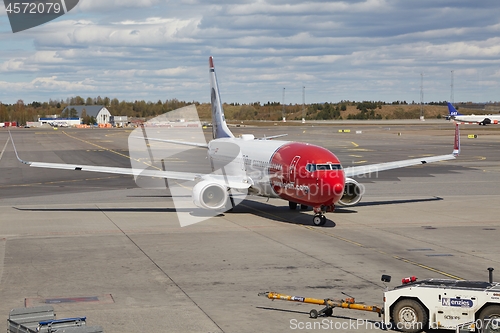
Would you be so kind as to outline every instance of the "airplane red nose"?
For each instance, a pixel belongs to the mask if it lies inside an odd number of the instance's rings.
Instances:
[[[335,171],[331,181],[331,185],[333,190],[333,194],[334,200],[335,202],[339,200],[342,196],[344,192],[345,181],[344,172],[340,170],[336,172]]]
[[[321,194],[321,199],[323,202],[334,203],[338,201],[342,196],[344,192],[344,173],[341,169],[337,171],[332,171],[324,173],[321,179],[321,183],[323,184]]]
[[[334,193],[337,194],[342,194],[344,191],[344,185],[340,183],[336,183],[335,185],[334,183]]]

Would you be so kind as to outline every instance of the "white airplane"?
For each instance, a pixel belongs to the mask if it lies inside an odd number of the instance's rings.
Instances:
[[[456,124],[454,148],[452,154],[411,159],[385,163],[351,167],[344,169],[335,154],[325,148],[307,143],[289,141],[271,140],[282,135],[257,140],[253,135],[249,134],[236,138],[227,126],[221,101],[212,57],[209,57],[209,72],[211,88],[212,122],[213,139],[208,144],[150,138],[148,140],[192,146],[207,149],[212,170],[228,169],[228,162],[235,162],[237,171],[220,174],[201,174],[148,169],[139,171],[133,168],[128,168],[24,161],[20,159],[14,146],[15,153],[19,161],[32,167],[49,168],[119,174],[144,176],[193,181],[192,198],[195,205],[206,210],[223,211],[232,208],[232,190],[265,197],[278,198],[288,201],[290,209],[296,209],[297,205],[312,207],[314,212],[313,223],[318,226],[324,225],[326,221],[325,213],[334,211],[336,205],[354,206],[362,199],[361,185],[353,177],[381,171],[434,162],[454,159],[459,155],[460,147],[459,128]]]
[[[448,118],[460,122],[465,122],[476,123],[484,126],[488,124],[498,124],[500,121],[500,115],[464,115],[458,112],[450,102],[447,102],[449,111]]]

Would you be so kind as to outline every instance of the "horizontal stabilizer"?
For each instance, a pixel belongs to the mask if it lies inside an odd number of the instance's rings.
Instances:
[[[198,147],[203,148],[208,148],[208,144],[204,143],[193,143],[184,141],[172,140],[165,139],[149,138],[148,136],[147,140],[150,141],[155,141],[167,143],[182,145]],[[144,137],[136,136],[132,136],[130,137],[144,140],[146,139]]]
[[[261,138],[258,139],[260,140],[267,140],[283,137],[289,135],[287,134],[279,134],[281,135],[267,136],[267,137],[265,136]]]

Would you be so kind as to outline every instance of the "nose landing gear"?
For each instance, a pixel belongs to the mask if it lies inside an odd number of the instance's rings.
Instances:
[[[333,211],[334,208],[332,204],[332,206],[325,206],[313,207],[313,212],[314,210],[315,215],[313,218],[313,224],[316,226],[323,226],[326,222],[326,217],[324,216],[324,212]]]
[[[313,224],[316,226],[323,226],[326,222],[326,218],[323,214],[319,213],[320,214],[316,214],[313,218]]]

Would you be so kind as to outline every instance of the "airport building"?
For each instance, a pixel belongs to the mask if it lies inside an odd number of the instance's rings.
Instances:
[[[128,126],[128,117],[126,116],[111,116],[110,122],[113,127],[123,127]]]
[[[72,109],[76,110],[77,116],[83,119],[82,114],[95,118],[97,124],[107,124],[111,123],[111,115],[109,111],[105,106],[101,105],[69,105],[62,111],[62,115],[66,113],[71,114]]]
[[[27,126],[32,127],[36,127],[40,126],[47,125],[55,127],[71,127],[79,125],[81,123],[80,118],[66,118],[48,117],[38,118],[38,122],[31,122],[27,123]]]
[[[116,125],[113,122],[113,118],[107,108],[101,105],[69,105],[61,111],[61,115],[53,115],[39,118],[37,122],[29,122],[28,127],[35,127],[47,125],[58,127],[72,127],[80,125],[86,116],[93,117],[95,118],[95,123],[100,126],[106,125],[109,126],[113,125],[126,126],[127,122],[127,117],[118,117],[118,121],[115,119]]]

